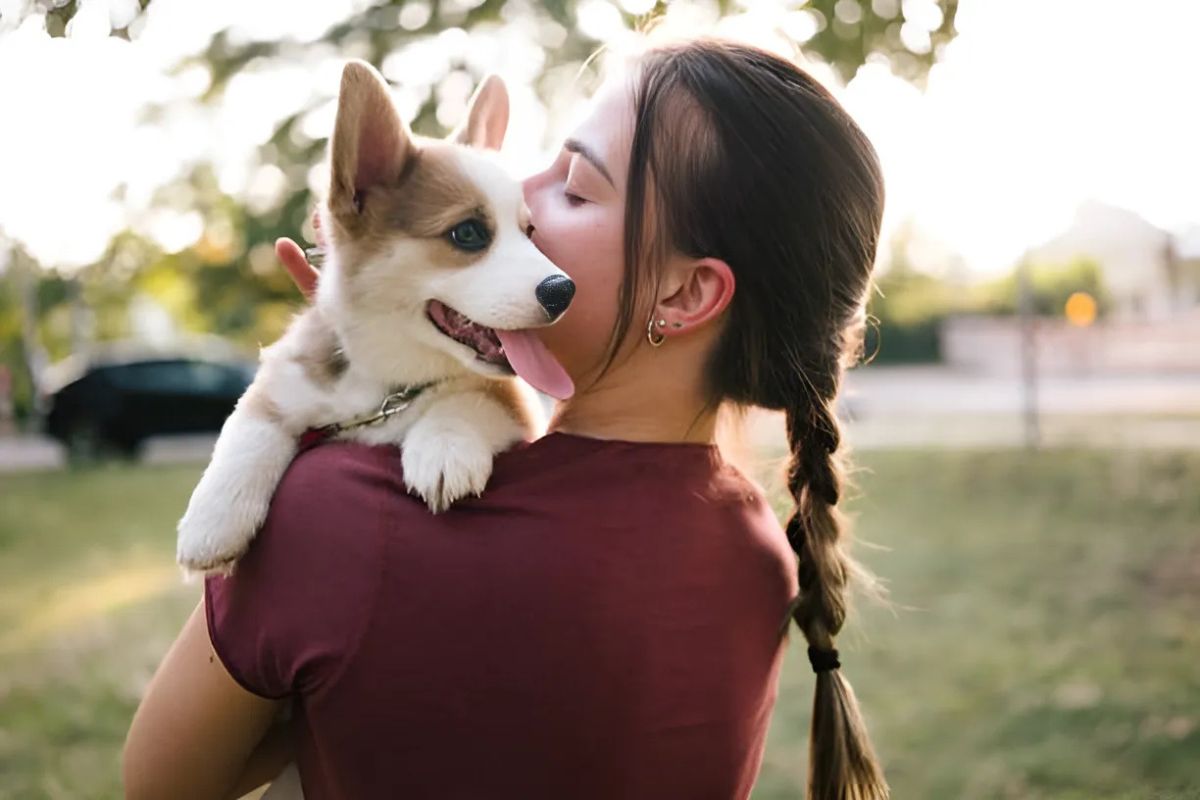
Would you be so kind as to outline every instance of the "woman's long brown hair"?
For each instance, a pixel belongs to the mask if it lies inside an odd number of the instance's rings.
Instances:
[[[835,404],[844,369],[861,355],[864,312],[881,224],[884,195],[878,157],[865,135],[826,89],[791,62],[751,46],[705,39],[654,48],[638,59],[635,86],[635,118],[625,218],[625,272],[615,344],[648,318],[662,256],[669,251],[726,260],[738,281],[725,329],[708,365],[712,400],[785,411],[791,457],[786,480],[796,505],[785,530],[797,558],[799,594],[788,611],[813,649],[830,652],[846,618],[848,585],[859,568],[846,552],[847,524],[838,507],[843,493],[844,455]],[[879,800],[889,793],[852,689],[839,668],[817,673],[810,739],[808,797],[814,800]]]

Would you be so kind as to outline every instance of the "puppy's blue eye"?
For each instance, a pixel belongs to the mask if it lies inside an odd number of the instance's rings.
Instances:
[[[490,242],[490,236],[482,222],[476,219],[468,219],[457,224],[449,232],[450,242],[460,249],[473,252],[482,250],[487,247]]]

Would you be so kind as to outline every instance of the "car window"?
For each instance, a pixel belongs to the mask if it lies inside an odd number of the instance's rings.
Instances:
[[[189,362],[187,366],[192,388],[195,392],[208,393],[214,393],[226,391],[229,387],[230,371],[225,367],[209,363],[197,362]]]
[[[239,392],[245,385],[238,371],[224,365],[202,362],[177,360],[179,361],[147,362],[125,365],[110,369],[110,381],[119,388],[129,391],[169,394],[213,394]]]
[[[186,370],[181,362],[142,362],[114,367],[108,370],[110,383],[120,389],[128,391],[162,391],[170,387],[182,385],[186,380]]]

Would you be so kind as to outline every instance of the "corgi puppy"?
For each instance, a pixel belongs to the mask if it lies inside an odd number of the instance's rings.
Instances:
[[[368,443],[401,445],[404,483],[436,513],[463,497],[484,491],[497,453],[537,433],[536,402],[514,373],[549,395],[562,398],[573,393],[571,380],[530,329],[553,324],[567,309],[576,288],[530,241],[531,224],[520,186],[494,160],[508,122],[508,92],[499,77],[486,78],[472,98],[465,123],[444,142],[414,136],[401,120],[382,77],[368,64],[354,60],[344,67],[330,152],[330,189],[318,213],[328,247],[313,306],[297,317],[280,340],[262,351],[257,375],[222,428],[211,459],[178,526],[177,560],[188,574],[228,573],[263,523],[273,493],[306,431],[315,430]]]

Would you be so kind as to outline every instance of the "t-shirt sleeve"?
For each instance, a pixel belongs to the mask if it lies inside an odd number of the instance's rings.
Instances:
[[[384,519],[379,493],[387,490],[377,451],[361,446],[333,443],[299,453],[276,490],[266,522],[230,577],[209,577],[205,583],[204,600],[211,644],[231,676],[250,692],[269,698],[311,693],[337,676],[351,657],[370,619],[383,568],[381,553]]]

